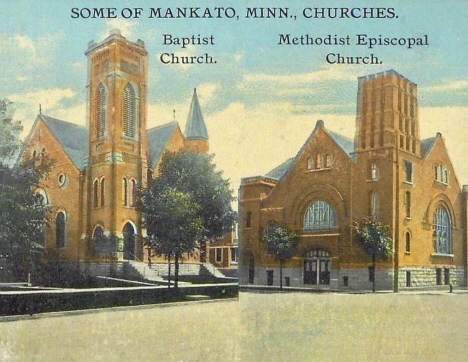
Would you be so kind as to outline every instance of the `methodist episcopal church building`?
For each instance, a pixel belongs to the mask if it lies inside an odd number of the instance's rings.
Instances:
[[[164,151],[190,150],[207,154],[209,148],[208,135],[195,90],[184,135],[176,121],[147,130],[148,54],[143,41],[131,42],[122,36],[118,30],[113,30],[109,37],[100,43],[90,42],[86,53],[88,60],[87,103],[87,128],[41,114],[38,115],[22,150],[19,161],[32,158],[38,163],[45,156],[54,161],[51,172],[39,191],[51,208],[49,225],[45,229],[43,242],[47,256],[55,260],[82,261],[105,256],[120,260],[144,258],[144,249],[141,237],[144,233],[141,215],[136,208],[136,192],[138,188],[147,186],[148,180],[157,175],[158,166]],[[109,235],[117,236],[110,248],[96,245],[95,241]]]
[[[283,272],[283,285],[294,287],[342,290],[371,289],[373,277],[379,289],[395,289],[445,285],[466,286],[467,256],[467,188],[460,185],[447,152],[443,135],[439,133],[429,139],[420,139],[417,85],[393,70],[358,78],[356,133],[353,141],[326,128],[323,121],[318,121],[312,133],[296,155],[265,175],[242,179],[239,195],[241,261],[240,284],[279,286],[279,264],[272,255],[268,254],[263,241],[263,235],[270,225],[278,224],[287,226],[299,234],[299,243],[293,258],[286,263]],[[374,272],[371,259],[353,237],[351,224],[369,217],[386,225],[393,244],[393,255],[385,261],[379,261]]]

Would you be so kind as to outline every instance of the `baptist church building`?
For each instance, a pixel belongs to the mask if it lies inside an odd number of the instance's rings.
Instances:
[[[158,166],[165,151],[187,150],[206,154],[209,150],[208,132],[201,111],[196,91],[194,91],[185,131],[182,132],[176,121],[147,130],[148,54],[143,41],[131,42],[122,36],[118,30],[114,31],[101,43],[90,42],[86,53],[88,61],[87,102],[87,128],[42,114],[38,115],[22,150],[19,161],[33,158],[38,164],[45,155],[54,162],[50,174],[37,191],[43,195],[45,202],[51,206],[50,221],[44,232],[45,256],[55,260],[75,262],[105,257],[117,260],[142,260],[146,257],[142,237],[144,233],[142,215],[136,208],[136,196],[138,188],[147,186],[150,179],[158,174]],[[95,243],[104,236],[115,235],[119,240],[109,248]]]
[[[299,244],[293,258],[286,263],[283,272],[283,285],[294,287],[342,290],[371,289],[373,277],[379,289],[391,289],[438,286],[443,285],[466,286],[467,258],[467,187],[461,186],[447,152],[444,137],[439,133],[428,139],[420,139],[417,85],[394,71],[388,71],[358,78],[356,133],[353,141],[326,128],[324,121],[318,121],[313,131],[298,153],[265,175],[242,179],[239,194],[241,264],[240,271],[240,284],[279,286],[279,264],[272,255],[268,254],[263,241],[263,235],[270,225],[284,225],[299,233]],[[353,237],[351,224],[370,216],[387,226],[389,235],[393,241],[393,255],[385,261],[379,261],[374,272],[370,257]]]

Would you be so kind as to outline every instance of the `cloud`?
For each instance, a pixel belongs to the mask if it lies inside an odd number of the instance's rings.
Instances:
[[[422,138],[434,137],[437,132],[441,132],[445,140],[448,151],[455,168],[458,178],[462,184],[468,183],[468,165],[466,162],[466,156],[468,153],[468,145],[466,141],[466,133],[459,130],[465,130],[468,119],[468,107],[420,107],[419,114],[421,133]]]
[[[124,19],[115,18],[117,19],[109,19],[105,21],[105,28],[100,34],[98,39],[103,40],[109,36],[109,32],[114,29],[120,30],[122,35],[127,38],[132,38],[134,35],[135,29],[137,26],[137,22]]]
[[[245,74],[242,82],[239,87],[241,88],[250,83],[260,83],[264,84],[267,83],[280,86],[296,87],[298,85],[302,85],[314,83],[321,83],[329,81],[350,81],[355,82],[357,75],[352,71],[345,67],[341,68],[335,68],[330,67],[307,73],[283,74],[249,73]]]
[[[218,84],[212,83],[202,83],[204,84],[200,84],[197,88],[197,92],[200,104],[203,106],[207,104],[212,101],[215,95],[215,94],[219,87]]]
[[[351,115],[321,113],[310,108],[295,105],[289,102],[269,103],[263,103],[250,107],[240,102],[233,102],[221,111],[205,117],[210,138],[210,152],[216,154],[215,161],[219,170],[224,170],[224,176],[231,179],[232,186],[237,192],[241,178],[258,175],[263,175],[297,153],[314,128],[317,120],[323,119],[327,128],[351,138],[354,136],[355,116]]]
[[[236,62],[240,62],[240,61],[243,57],[243,53],[239,52],[235,52],[237,53],[234,53],[234,59]]]
[[[438,85],[427,86],[425,87],[421,87],[421,90],[426,91],[435,91],[439,92],[440,91],[455,90],[459,90],[468,88],[468,80],[447,80],[443,83]]]
[[[65,118],[65,120],[83,124],[83,121],[78,118],[80,114],[77,109],[67,112],[67,107],[64,106],[63,102],[74,98],[76,94],[74,91],[68,88],[64,89],[53,88],[47,89],[9,95],[8,98],[15,103],[15,111],[14,118],[17,120],[22,122],[24,126],[23,136],[28,133],[31,126],[39,111],[39,105],[41,105],[42,113],[58,118],[66,115],[72,119]]]

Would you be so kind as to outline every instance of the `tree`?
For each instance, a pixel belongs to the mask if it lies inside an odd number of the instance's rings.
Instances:
[[[193,252],[203,235],[203,225],[202,220],[199,216],[199,207],[193,200],[191,195],[167,186],[162,183],[161,180],[156,180],[150,189],[144,191],[142,197],[142,210],[147,232],[146,242],[158,255],[163,255],[168,258],[169,276],[168,286],[170,289],[171,257],[174,257],[175,263],[175,278],[174,287],[178,288],[179,261],[183,254]]]
[[[370,218],[366,218],[360,222],[354,222],[352,226],[355,236],[362,247],[363,247],[367,254],[371,255],[373,264],[372,268],[373,272],[373,276],[372,280],[373,286],[373,292],[375,292],[376,259],[385,260],[392,254],[392,240],[388,235],[387,228],[381,223]]]
[[[31,272],[32,252],[39,251],[41,242],[44,238],[44,229],[46,224],[49,207],[41,194],[36,192],[40,179],[46,175],[51,164],[44,156],[38,164],[35,160],[27,160],[16,166],[12,166],[11,162],[16,152],[21,145],[18,137],[22,127],[20,123],[12,120],[13,110],[11,101],[3,100],[0,104],[0,246],[3,253],[13,257],[15,265],[22,271]]]
[[[267,248],[268,253],[274,255],[276,259],[280,264],[280,290],[282,290],[282,271],[284,263],[293,256],[298,243],[299,238],[296,234],[286,227],[275,224],[271,224],[267,229],[264,234],[263,240]]]
[[[229,187],[229,180],[222,179],[222,173],[215,170],[215,166],[212,161],[213,155],[205,155],[193,152],[186,152],[176,153],[166,152],[163,156],[159,170],[158,182],[175,189],[181,192],[190,194],[194,203],[198,205],[198,215],[201,219],[203,224],[203,236],[200,247],[201,257],[202,262],[206,262],[206,241],[212,241],[225,235],[232,230],[236,217],[236,213],[232,210],[231,203],[235,200]]]
[[[15,153],[19,148],[21,144],[19,140],[19,135],[23,128],[19,121],[13,121],[13,116],[14,110],[13,103],[8,100],[9,99],[0,100],[0,160],[2,163],[6,163],[14,157]]]

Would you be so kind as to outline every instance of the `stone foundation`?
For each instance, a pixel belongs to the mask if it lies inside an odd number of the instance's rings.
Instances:
[[[369,269],[332,269],[330,272],[330,285],[310,284],[304,284],[303,268],[283,268],[283,286],[317,289],[324,289],[349,291],[364,290],[372,290],[372,283],[369,278]],[[254,275],[254,284],[249,284],[249,272],[248,268],[239,268],[239,281],[240,285],[260,285],[264,286],[268,285],[268,271],[273,271],[273,282],[272,286],[279,286],[280,282],[279,278],[280,274],[279,268],[272,268],[256,267]],[[382,270],[378,269],[376,272],[376,290],[393,290],[393,270]]]
[[[404,267],[400,269],[398,279],[399,288],[421,288],[428,287],[447,286],[451,284],[458,287],[465,287],[465,268],[449,267],[442,267],[438,268],[434,267]],[[440,269],[440,278],[439,283],[437,283],[437,269]],[[449,276],[448,280],[446,280],[446,270],[448,270]],[[409,274],[409,285],[407,285],[407,271]]]

